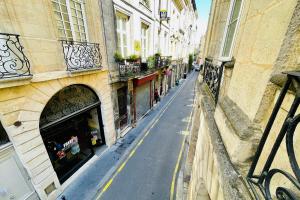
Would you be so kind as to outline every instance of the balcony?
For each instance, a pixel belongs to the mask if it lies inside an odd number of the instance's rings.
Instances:
[[[134,62],[125,60],[124,62],[120,62],[118,63],[119,73],[121,80],[126,80],[130,78],[134,78],[147,75],[152,73],[156,71],[157,69],[154,65],[150,63],[142,62],[139,60]]]
[[[31,76],[30,69],[30,65],[29,61],[25,55],[23,49],[25,48],[20,44],[19,35],[13,34],[0,33],[0,80],[16,78],[25,77],[29,77]]]
[[[171,56],[161,56],[161,65],[159,66],[164,67],[168,67],[171,63]]]
[[[256,200],[265,199],[269,200],[274,199],[291,199],[293,200],[300,199],[300,172],[298,160],[299,158],[297,147],[299,140],[296,128],[299,124],[300,120],[300,115],[297,111],[300,103],[300,71],[296,72],[286,72],[287,78],[286,82],[282,88],[262,136],[247,176],[247,180],[251,190]],[[290,89],[294,90],[295,96],[282,124],[278,124],[277,119],[280,117],[278,113]],[[274,158],[283,157],[287,155],[289,166],[281,167],[282,163],[276,163]],[[271,151],[267,145],[271,138],[275,138]],[[275,135],[272,128],[279,125],[281,127],[280,131]],[[262,158],[265,152],[268,152],[267,159]],[[278,177],[282,178],[282,181],[278,182],[273,180],[279,180]],[[281,154],[280,150],[284,150]]]
[[[118,63],[119,72],[120,76],[120,78],[129,78],[133,77],[132,78],[139,75],[141,71],[141,66],[140,62],[128,62],[126,61],[122,63]]]
[[[222,80],[223,68],[224,63],[223,62],[220,66],[213,64],[212,60],[206,58],[205,60],[204,67],[204,74],[203,79],[204,77],[204,82],[206,83],[213,98],[216,104],[218,100],[219,93],[221,81]]]
[[[64,57],[67,66],[67,70],[71,72],[82,71],[91,70],[102,69],[102,57],[100,52],[100,48],[98,43],[79,42],[73,41],[68,41],[62,40],[62,42]]]

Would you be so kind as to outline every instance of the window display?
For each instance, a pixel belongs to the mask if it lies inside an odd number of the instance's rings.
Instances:
[[[40,123],[40,129],[43,140],[52,164],[60,182],[62,183],[66,180],[94,155],[95,148],[104,144],[105,143],[102,120],[101,116],[100,103],[98,98],[93,91],[86,87],[81,85],[71,85],[60,91],[49,101],[42,113]]]

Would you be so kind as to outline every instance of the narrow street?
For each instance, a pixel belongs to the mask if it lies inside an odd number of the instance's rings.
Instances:
[[[189,119],[192,109],[194,90],[194,84],[197,77],[197,73],[191,73],[181,89],[158,120],[150,130],[149,133],[143,140],[137,148],[135,152],[122,169],[117,172],[111,183],[106,185],[106,190],[98,195],[97,199],[109,200],[113,199],[118,200],[128,199],[133,200],[154,199],[157,200],[161,199],[164,200],[169,199],[170,193],[170,189],[174,171],[178,158]]]

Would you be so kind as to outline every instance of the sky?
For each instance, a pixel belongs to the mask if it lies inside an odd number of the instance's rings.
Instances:
[[[199,19],[198,23],[200,27],[200,34],[203,35],[205,34],[206,29],[208,21],[210,9],[211,4],[211,0],[196,0],[196,5]]]

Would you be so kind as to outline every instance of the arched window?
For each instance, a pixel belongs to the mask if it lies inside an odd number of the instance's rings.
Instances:
[[[9,142],[9,139],[7,134],[3,127],[1,121],[0,124],[0,146]]]
[[[61,183],[62,183],[66,180],[88,160],[93,156],[98,147],[105,144],[104,132],[101,114],[100,101],[98,97],[93,90],[83,85],[70,85],[57,92],[49,101],[42,112],[40,119],[40,130],[42,138],[53,166]]]

